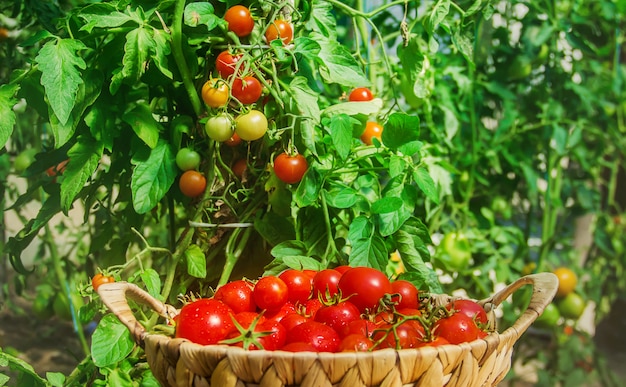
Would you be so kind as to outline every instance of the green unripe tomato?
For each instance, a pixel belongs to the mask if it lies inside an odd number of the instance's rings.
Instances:
[[[201,159],[199,153],[192,149],[188,148],[181,148],[176,155],[176,163],[179,168],[184,171],[195,169],[197,169],[200,163]]]
[[[233,125],[232,121],[228,114],[224,113],[211,117],[208,119],[205,125],[205,131],[208,137],[218,142],[223,142],[229,140],[234,135]]]
[[[448,232],[443,238],[439,246],[435,258],[443,267],[449,271],[460,271],[466,269],[470,262],[472,254],[469,240],[465,234],[461,232]]]
[[[535,320],[535,324],[539,327],[547,329],[557,326],[559,320],[561,316],[558,307],[553,303],[549,303],[545,308],[542,314]]]
[[[25,171],[31,164],[34,160],[37,150],[32,148],[30,148],[23,151],[16,156],[14,160],[14,168],[17,173],[21,173]]]
[[[572,292],[563,298],[559,300],[557,305],[560,312],[563,317],[570,319],[577,320],[583,314],[586,304],[584,299],[579,294]]]

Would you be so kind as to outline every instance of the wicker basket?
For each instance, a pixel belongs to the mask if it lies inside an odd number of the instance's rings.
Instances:
[[[468,343],[402,350],[384,349],[371,352],[345,353],[321,353],[273,351],[246,351],[240,348],[217,345],[213,346],[204,346],[158,334],[148,334],[134,316],[127,302],[127,297],[149,306],[164,317],[172,317],[178,313],[176,309],[157,300],[135,285],[123,282],[100,285],[98,292],[104,303],[130,330],[138,343],[144,347],[148,362],[155,376],[163,386],[197,387],[262,386],[274,387],[283,386],[430,386],[434,387],[449,386],[461,387],[478,386],[495,386],[505,377],[511,366],[513,345],[551,301],[555,295],[558,285],[557,277],[550,273],[540,273],[522,277],[493,296],[480,302],[487,311],[491,311],[522,286],[529,284],[533,286],[533,293],[528,307],[513,325],[502,333],[494,332],[484,338]],[[443,296],[442,301],[450,300],[449,296]]]

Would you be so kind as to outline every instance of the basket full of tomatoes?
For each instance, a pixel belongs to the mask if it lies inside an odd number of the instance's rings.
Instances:
[[[253,281],[246,279],[232,281],[217,288],[211,297],[187,297],[181,309],[162,303],[134,284],[123,282],[101,284],[97,290],[104,303],[130,330],[138,343],[144,347],[147,359],[156,378],[165,386],[406,386],[495,386],[509,373],[513,345],[553,299],[558,287],[557,277],[550,273],[540,273],[522,277],[487,299],[478,301],[434,294],[422,295],[411,283],[401,280],[391,281],[380,271],[366,267],[340,267],[315,271],[289,269],[276,276],[265,276]],[[530,303],[513,325],[502,332],[497,331],[494,309],[525,284],[533,287]],[[137,321],[128,303],[129,299],[148,305],[176,328],[172,335],[149,332]]]

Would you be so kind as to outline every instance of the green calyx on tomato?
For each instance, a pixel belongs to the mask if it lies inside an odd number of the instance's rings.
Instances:
[[[192,149],[188,148],[182,148],[177,152],[175,160],[178,167],[183,171],[191,170],[193,169],[197,169],[200,163],[201,159],[199,153]]]
[[[472,255],[470,242],[466,235],[462,232],[456,231],[458,232],[453,231],[445,234],[445,235],[439,245],[435,257],[435,263],[440,263],[443,268],[449,271],[460,271],[466,269],[470,262]]]

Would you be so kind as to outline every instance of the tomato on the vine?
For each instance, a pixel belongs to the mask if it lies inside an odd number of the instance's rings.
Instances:
[[[263,113],[257,110],[251,110],[247,113],[245,113],[237,117],[235,121],[235,131],[243,141],[254,141],[263,137],[268,129],[268,123],[267,119]]]
[[[176,155],[175,161],[177,165],[181,170],[185,171],[195,169],[199,166],[201,159],[200,154],[194,150],[190,148],[180,148]]]
[[[458,299],[452,301],[446,305],[446,309],[456,311],[456,313],[461,313],[466,315],[481,324],[487,324],[488,318],[485,310],[482,306],[475,302],[471,300],[465,299]]]
[[[208,118],[205,124],[205,132],[207,136],[215,141],[220,142],[224,142],[228,140],[233,137],[234,133],[233,127],[233,123],[230,117],[227,113],[222,113]]]
[[[435,255],[435,262],[443,264],[444,268],[450,271],[459,271],[465,269],[469,264],[472,255],[470,242],[466,235],[462,232],[451,231],[451,232],[446,233],[438,247],[438,254]]]
[[[232,309],[220,301],[213,299],[199,299],[182,307],[177,319],[175,336],[178,338],[184,338],[196,343],[204,345],[215,344],[224,339],[234,326],[231,316],[233,313]]]
[[[377,348],[383,349],[383,348],[406,349],[415,348],[419,345],[421,336],[413,324],[409,324],[405,322],[393,327],[393,324],[385,324],[378,327],[374,332],[372,339],[377,345]]]
[[[446,339],[449,343],[456,344],[464,342],[469,342],[486,336],[486,333],[479,328],[471,317],[461,313],[455,313],[448,317],[442,318],[435,322],[433,330],[436,334]]]
[[[359,102],[370,101],[374,98],[373,94],[369,88],[365,87],[359,87],[352,90],[347,99],[351,102]]]
[[[321,307],[314,316],[314,321],[321,322],[331,327],[338,332],[350,322],[360,319],[361,314],[358,308],[348,300],[349,301],[343,301],[333,305],[329,305]]]
[[[224,106],[228,103],[229,97],[229,89],[228,85],[224,80],[217,78],[211,78],[205,82],[203,86],[201,92],[202,98],[206,105],[212,108],[219,108]]]
[[[233,165],[231,169],[234,175],[240,179],[242,179],[244,174],[247,169],[247,161],[245,158],[241,158],[236,161]]]
[[[535,321],[535,325],[542,328],[551,328],[556,327],[558,323],[561,316],[559,309],[554,303],[550,303],[545,307],[543,312],[538,317]]]
[[[392,293],[392,288],[389,280],[385,274],[378,270],[367,267],[354,267],[343,274],[337,286],[341,292],[342,296],[347,298],[362,312],[369,310],[373,310],[378,306],[381,299],[384,295]]]
[[[115,278],[113,276],[105,275],[102,273],[96,273],[92,278],[91,283],[94,290],[95,291],[97,291],[99,287],[103,284],[107,283],[111,283],[115,282]]]
[[[232,94],[237,100],[243,104],[252,104],[258,101],[262,94],[263,88],[259,80],[252,76],[248,76],[241,78],[234,78],[232,86]]]
[[[224,15],[224,19],[228,24],[228,29],[236,34],[237,36],[242,37],[248,36],[252,31],[254,27],[254,21],[248,8],[244,6],[240,5],[235,5],[228,9]]]
[[[276,157],[274,161],[274,171],[277,177],[282,181],[288,184],[292,184],[299,183],[308,169],[308,163],[303,155],[299,154],[294,155],[290,155],[286,153],[282,153]]]
[[[241,140],[242,141],[238,134],[235,132],[233,132],[232,136],[228,139],[224,141],[224,144],[230,147],[235,147],[241,144]]]
[[[334,269],[323,269],[314,276],[312,280],[312,290],[314,299],[321,299],[324,301],[328,301],[338,293],[338,285],[342,274]]]
[[[268,26],[265,35],[265,40],[269,43],[277,39],[281,39],[284,45],[289,44],[293,39],[293,30],[292,26],[288,21],[277,19]]]
[[[253,298],[256,304],[260,309],[264,309],[270,312],[280,310],[283,305],[288,301],[288,288],[284,281],[275,276],[267,276],[259,279],[255,285],[253,291]]]
[[[384,129],[382,125],[374,121],[370,121],[366,123],[364,131],[360,137],[361,141],[367,145],[371,145],[374,143],[373,140],[375,138],[379,141],[381,141],[382,133]]]
[[[181,176],[179,182],[179,187],[181,191],[185,196],[193,198],[198,196],[202,194],[206,187],[207,183],[206,179],[203,174],[197,171],[193,170],[186,170]]]
[[[575,272],[569,268],[565,267],[559,267],[552,272],[557,276],[559,284],[556,296],[559,297],[564,297],[571,293],[575,290],[578,280]]]
[[[238,63],[242,58],[244,56],[241,54],[236,54],[234,55],[227,50],[226,50],[217,55],[215,67],[219,75],[225,79],[234,74],[237,69]],[[242,69],[240,67],[239,72],[240,73]]]
[[[419,301],[418,294],[418,289],[411,282],[404,280],[397,280],[390,283],[393,295],[399,295],[393,297],[392,301],[397,302],[396,309],[408,308],[417,309]]]
[[[557,301],[557,305],[561,315],[566,318],[576,320],[581,317],[585,309],[586,303],[582,296],[576,293],[572,292]]]

